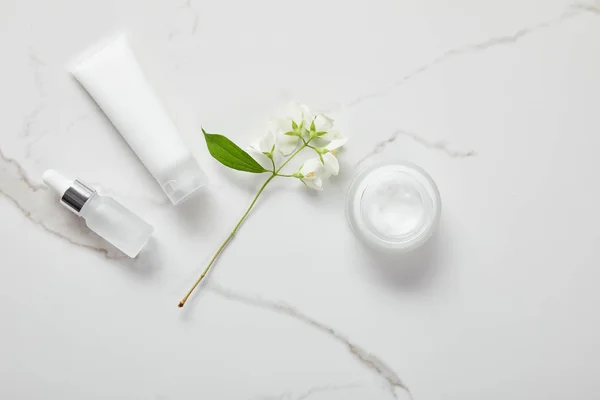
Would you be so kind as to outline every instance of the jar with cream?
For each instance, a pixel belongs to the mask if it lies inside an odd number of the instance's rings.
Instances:
[[[353,181],[348,192],[346,212],[351,228],[359,239],[376,250],[387,252],[406,252],[417,248],[428,240],[438,225],[441,213],[441,198],[435,182],[422,168],[407,162],[394,162],[370,166],[361,171]]]

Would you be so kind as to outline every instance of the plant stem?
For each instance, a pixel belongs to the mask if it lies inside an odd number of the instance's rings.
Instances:
[[[276,176],[293,177],[293,175],[278,174],[293,158],[305,148],[307,147],[310,140],[306,141],[303,139],[304,144],[289,156],[287,160],[276,170],[275,169],[274,161],[272,159],[274,169],[271,175],[264,183],[261,187],[246,211],[236,225],[229,235],[221,245],[201,274],[182,300],[179,302],[178,307],[183,307],[193,292],[208,273],[218,257],[229,243],[254,206],[260,196],[266,187]]]
[[[229,235],[221,245],[192,287],[187,293],[183,299],[179,302],[178,306],[183,307],[190,296],[203,279],[207,274],[218,257],[233,237],[241,225],[247,217],[257,201],[259,197],[262,193],[266,187],[276,175],[274,172],[264,183],[261,187],[246,211],[236,225]]]
[[[307,147],[309,140],[308,142],[304,142],[304,144],[294,152],[291,155],[275,172],[275,174],[278,174],[292,159],[306,147]]]

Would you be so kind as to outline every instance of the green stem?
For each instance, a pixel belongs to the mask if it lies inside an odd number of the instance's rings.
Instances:
[[[234,236],[237,231],[241,225],[247,217],[257,201],[259,197],[262,193],[266,187],[277,174],[274,173],[267,179],[261,187],[246,211],[236,225],[229,235],[221,245],[210,261],[189,291],[187,293],[183,299],[179,303],[178,307],[183,307],[190,296],[207,274],[218,257],[222,252]]]
[[[307,147],[310,140],[306,141],[303,139],[304,144],[292,154],[290,156],[277,170],[274,169],[271,176],[265,181],[252,201],[248,208],[229,235],[221,245],[213,256],[210,261],[196,281],[178,305],[179,307],[183,307],[193,292],[205,277],[219,256],[234,236],[241,225],[250,213],[258,199],[266,187],[276,176],[289,177],[293,177],[293,175],[279,174],[280,171],[299,153],[305,148]]]

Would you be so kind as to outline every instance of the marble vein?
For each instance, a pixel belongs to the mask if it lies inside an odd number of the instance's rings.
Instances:
[[[596,1],[592,4],[593,3],[576,3],[571,7],[574,9],[578,9],[595,14],[600,14],[600,1]]]
[[[354,166],[359,166],[367,160],[383,152],[391,145],[396,142],[399,137],[403,136],[429,149],[440,151],[449,157],[454,158],[464,158],[473,157],[477,155],[475,150],[464,151],[451,149],[446,141],[430,141],[410,131],[400,129],[395,131],[388,137],[375,145],[372,150],[356,162]]]
[[[37,118],[44,109],[44,103],[40,103],[34,107],[35,108],[23,117],[23,122],[21,130],[21,136],[26,137],[31,136],[33,128],[34,123],[36,122]]]
[[[102,253],[106,258],[110,258],[108,250],[103,248],[93,246],[77,242],[74,240],[47,226],[43,221],[33,218],[32,213],[20,205],[20,203],[14,198],[9,195],[4,191],[0,190],[0,194],[1,194],[11,201],[17,208],[25,217],[39,226],[47,232],[56,237],[66,241],[71,244],[75,245],[79,247],[91,250]]]
[[[181,4],[180,8],[186,10],[186,13],[189,13],[191,17],[191,22],[188,34],[191,36],[195,34],[199,27],[200,18],[198,13],[192,4],[191,0],[186,0]],[[168,33],[167,40],[172,41],[178,36],[183,33],[180,29],[173,29]]]
[[[293,400],[304,400],[310,397],[315,394],[319,393],[336,391],[354,389],[361,387],[357,384],[348,384],[346,385],[334,385],[320,386],[312,388],[308,390],[304,393],[298,396]]]
[[[197,33],[196,32],[199,26],[199,15],[196,13],[194,13],[193,21],[192,25],[191,34]]]
[[[33,71],[33,81],[36,88],[41,97],[45,97],[45,83],[42,72],[42,68],[45,67],[46,63],[38,57],[31,48],[29,51],[29,65]]]
[[[33,48],[29,48],[28,53],[28,65],[32,72],[33,82],[37,96],[37,103],[33,109],[23,117],[22,127],[20,133],[22,137],[29,138],[34,134],[36,122],[45,109],[46,105],[44,99],[46,96],[46,83],[44,77],[43,70],[46,66],[46,63],[38,56]],[[32,147],[44,136],[48,133],[48,130],[42,130],[40,134],[33,140],[27,142],[25,146],[25,152],[26,158],[30,156]]]
[[[79,230],[75,224],[76,219],[72,220],[72,225],[65,224],[61,216],[67,211],[59,208],[55,197],[42,185],[32,180],[21,165],[15,160],[7,156],[0,149],[0,194],[14,204],[23,216],[53,236],[79,247],[99,253],[109,259],[126,257],[117,251],[103,246],[100,238],[90,232],[76,232],[71,236],[70,231]],[[44,217],[51,214],[55,214],[55,218]]]
[[[326,324],[322,323],[302,312],[290,305],[280,301],[268,300],[261,297],[235,292],[211,282],[204,287],[211,292],[231,301],[237,302],[254,307],[263,309],[294,318],[326,334],[346,347],[355,359],[366,368],[372,371],[382,378],[387,384],[392,395],[397,398],[396,388],[404,391],[412,398],[410,390],[403,382],[397,373],[380,358],[354,343],[342,334]]]
[[[318,394],[355,389],[363,387],[358,384],[345,384],[343,385],[330,385],[316,386],[305,391],[305,392],[295,395],[290,392],[286,392],[278,395],[272,396],[262,396],[258,398],[254,397],[253,399],[258,400],[304,400],[309,398],[314,395]]]
[[[11,166],[16,172],[18,176],[18,180],[24,183],[33,191],[43,190],[43,186],[35,182],[29,178],[26,172],[22,166],[15,160],[6,156],[0,148],[0,159],[5,166]]]
[[[522,28],[511,34],[502,36],[493,37],[481,42],[469,44],[448,50],[433,59],[427,63],[416,68],[400,78],[386,88],[381,90],[359,96],[345,104],[344,108],[352,107],[369,100],[383,97],[389,94],[407,82],[433,68],[461,56],[478,53],[495,47],[513,44],[528,36],[561,23],[567,20],[581,15],[587,13],[600,14],[600,7],[591,4],[583,3],[575,3],[566,8],[560,15],[548,21],[542,22],[528,27]]]
[[[65,132],[69,132],[73,130],[79,123],[85,121],[89,118],[88,115],[84,114],[77,116],[66,126],[65,131]]]

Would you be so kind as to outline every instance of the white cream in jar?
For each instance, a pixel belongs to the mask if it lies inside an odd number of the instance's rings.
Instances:
[[[351,184],[347,198],[347,214],[349,222],[356,236],[368,245],[378,250],[392,252],[403,252],[412,250],[426,242],[433,233],[439,222],[441,211],[441,198],[435,182],[423,169],[411,163],[405,162],[398,162],[373,165],[360,172]]]

